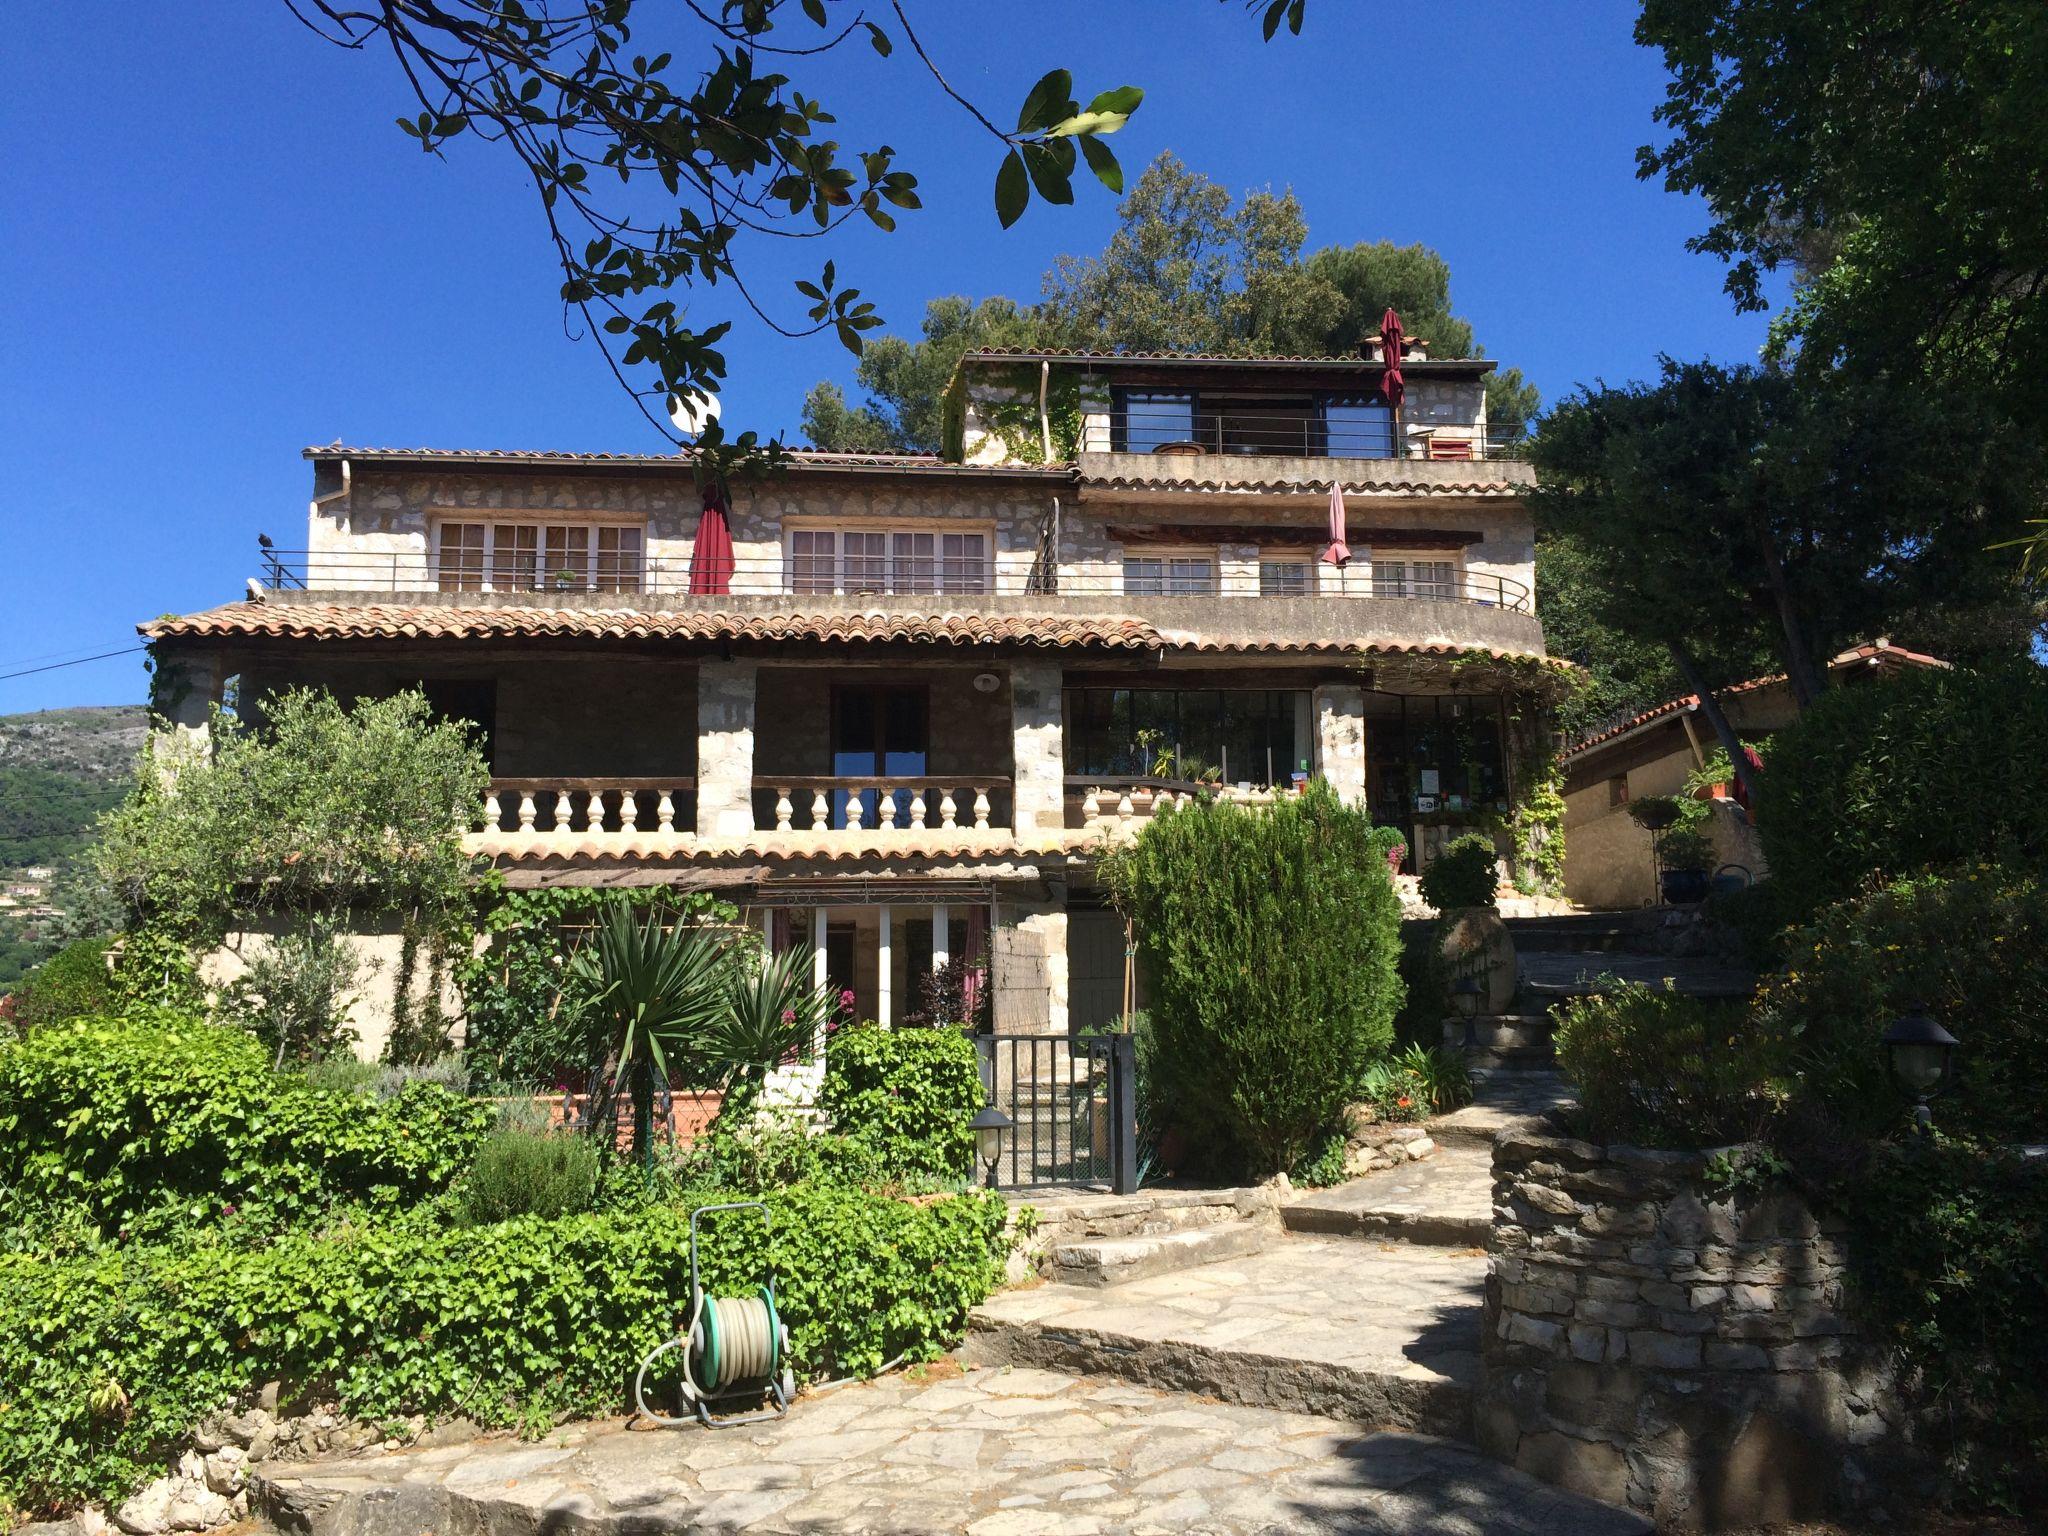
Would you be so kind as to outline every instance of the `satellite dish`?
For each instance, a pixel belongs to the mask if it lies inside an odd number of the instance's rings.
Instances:
[[[670,419],[678,431],[686,437],[696,438],[712,423],[719,420],[721,406],[717,395],[671,395],[670,400]]]

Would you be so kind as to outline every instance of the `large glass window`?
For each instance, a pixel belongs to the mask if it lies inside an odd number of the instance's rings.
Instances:
[[[1321,452],[1332,457],[1394,458],[1394,428],[1392,411],[1381,399],[1364,396],[1325,396],[1320,403]]]
[[[1308,759],[1308,693],[1298,690],[1072,688],[1065,691],[1064,732],[1065,772],[1072,776],[1126,777],[1255,784],[1283,783]]]
[[[1112,447],[1117,451],[1148,453],[1166,444],[1193,440],[1195,432],[1195,396],[1188,392],[1121,390],[1116,393],[1112,424]]]
[[[1458,596],[1457,561],[1436,555],[1415,555],[1375,550],[1372,555],[1373,596],[1378,597],[1439,599],[1448,600]]]
[[[1307,596],[1313,592],[1313,564],[1305,557],[1262,557],[1259,564],[1261,596]]]
[[[1128,595],[1207,595],[1217,590],[1215,558],[1206,554],[1176,554],[1168,555],[1126,556],[1123,562],[1123,590]]]
[[[512,522],[446,522],[437,529],[437,573],[441,591],[494,591],[572,590],[638,591],[643,583],[644,530],[638,527]]]
[[[1405,697],[1371,695],[1367,720],[1369,804],[1375,821],[1399,826],[1436,813],[1506,812],[1508,799],[1501,700],[1493,697]]]
[[[789,534],[789,589],[797,593],[981,593],[990,590],[989,535],[921,528],[917,529],[797,529]]]

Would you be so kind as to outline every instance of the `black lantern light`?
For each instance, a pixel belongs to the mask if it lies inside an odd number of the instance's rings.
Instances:
[[[1451,989],[1453,1004],[1464,1025],[1463,1048],[1469,1052],[1477,1047],[1476,1022],[1482,1003],[1484,990],[1477,978],[1467,973],[1458,977]]]
[[[1960,1043],[1926,1012],[1924,1005],[1915,1005],[1890,1025],[1883,1038],[1889,1072],[1898,1089],[1914,1104],[1915,1127],[1924,1133],[1931,1127],[1930,1101],[1948,1090],[1953,1084],[1955,1051]]]
[[[986,1183],[989,1188],[996,1188],[996,1166],[1000,1157],[1002,1138],[1015,1122],[991,1103],[983,1106],[969,1123],[969,1129],[975,1132],[977,1153],[986,1170]]]

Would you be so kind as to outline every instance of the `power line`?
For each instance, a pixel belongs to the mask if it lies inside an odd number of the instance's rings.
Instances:
[[[0,674],[0,682],[12,679],[135,653],[148,649],[147,645],[138,644],[118,650],[68,661],[27,668],[18,671]]]

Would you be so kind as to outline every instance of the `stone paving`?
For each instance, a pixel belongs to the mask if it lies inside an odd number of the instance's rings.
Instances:
[[[1039,1370],[983,1369],[925,1384],[900,1375],[799,1401],[786,1420],[716,1433],[695,1428],[633,1432],[617,1421],[573,1426],[531,1446],[506,1438],[343,1462],[266,1466],[255,1490],[260,1507],[279,1524],[321,1536],[402,1536],[457,1530],[477,1536],[651,1536],[655,1533],[957,1533],[973,1536],[1090,1536],[1344,1531],[1387,1536],[1644,1536],[1646,1521],[1541,1484],[1466,1447],[1422,1436],[1374,1432],[1326,1418],[1221,1404]]]
[[[1266,1251],[1105,1289],[1051,1285],[999,1294],[973,1313],[965,1353],[977,1362],[1026,1364],[1113,1375],[1148,1385],[1198,1392],[1256,1406],[1335,1414],[1367,1423],[1461,1435],[1469,1434],[1471,1389],[1476,1380],[1486,1259],[1477,1251],[1274,1234]]]
[[[1574,1102],[1572,1091],[1561,1073],[1549,1070],[1478,1069],[1472,1072],[1475,1102],[1427,1122],[1430,1133],[1439,1143],[1475,1140],[1490,1144],[1500,1133],[1532,1116],[1539,1116]]]
[[[1491,1146],[1469,1140],[1442,1141],[1432,1157],[1326,1189],[1306,1191],[1292,1199],[1281,1211],[1284,1225],[1295,1231],[1395,1238],[1412,1243],[1475,1248],[1485,1244],[1492,1224]]]

